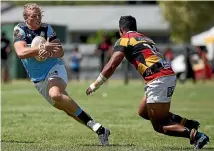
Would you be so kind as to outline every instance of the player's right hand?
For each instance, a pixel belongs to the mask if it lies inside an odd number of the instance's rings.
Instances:
[[[58,43],[54,43],[50,42],[50,38],[48,37],[47,41],[43,44],[40,45],[40,49],[43,49],[47,51],[48,52],[52,52],[54,50],[58,50],[59,48],[59,44]]]
[[[47,51],[43,49],[42,48],[39,52],[39,53],[38,57],[43,59],[49,57],[50,56],[50,52]]]

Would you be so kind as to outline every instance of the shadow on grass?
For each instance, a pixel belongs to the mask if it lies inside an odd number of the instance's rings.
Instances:
[[[182,147],[184,148],[176,147],[164,147],[163,151],[164,150],[168,150],[168,149],[177,151],[181,150],[185,150],[183,151],[188,150],[194,150],[194,148],[190,146],[191,147]],[[211,147],[207,146],[206,148],[206,146],[202,149],[205,150],[210,150],[214,151],[214,147]]]
[[[132,147],[137,145],[131,144],[111,144],[107,146],[104,146],[96,144],[78,144],[81,146],[95,146],[108,147]]]
[[[214,147],[206,147],[204,148],[202,149],[204,150],[214,150]]]
[[[22,143],[29,144],[34,143],[36,142],[30,141],[25,141],[11,140],[1,140],[2,143]]]

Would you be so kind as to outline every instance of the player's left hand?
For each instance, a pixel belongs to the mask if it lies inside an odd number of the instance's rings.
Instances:
[[[59,44],[57,43],[50,42],[50,38],[48,37],[46,42],[40,46],[44,48],[41,49],[47,50],[45,51],[52,52],[54,50],[59,50]]]
[[[86,95],[89,95],[93,92],[91,88],[89,86],[86,91]]]
[[[47,58],[51,56],[52,56],[53,52],[55,51],[59,51],[60,50],[59,45],[58,43],[54,43],[50,42],[50,41],[49,37],[46,42],[41,44],[40,45],[40,49],[38,57],[41,58]]]
[[[91,93],[96,91],[99,87],[100,86],[94,83],[93,83],[87,88],[86,93],[86,95],[90,95]]]

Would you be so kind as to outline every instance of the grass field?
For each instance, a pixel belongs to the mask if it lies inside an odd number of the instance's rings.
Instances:
[[[154,132],[149,121],[140,118],[137,114],[138,105],[144,93],[143,85],[141,81],[133,81],[129,86],[124,86],[122,81],[112,81],[108,83],[91,96],[87,97],[85,94],[85,90],[90,82],[70,83],[68,86],[68,92],[79,104],[82,108],[92,115],[95,119],[111,129],[111,133],[110,140],[111,146],[105,147],[99,146],[97,137],[93,132],[75,121],[62,112],[57,110],[48,104],[39,94],[30,82],[24,81],[17,81],[7,85],[2,85],[1,93],[2,97],[1,101],[2,109],[2,134],[1,143],[3,151],[29,151],[33,150],[44,151],[78,151],[82,150],[87,151],[93,151],[97,150],[106,151],[123,151],[154,150],[158,151],[179,150],[193,150],[188,139],[165,136]],[[186,117],[199,120],[201,123],[200,131],[204,132],[210,136],[210,142],[203,150],[214,150],[214,82],[194,85],[190,83],[184,85],[178,84],[173,98],[171,111]],[[108,96],[103,96],[104,91]]]

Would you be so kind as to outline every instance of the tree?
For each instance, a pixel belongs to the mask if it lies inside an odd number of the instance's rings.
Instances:
[[[214,22],[213,10],[214,6],[214,2],[212,1],[160,1],[159,4],[163,12],[163,14],[165,18],[169,23],[171,32],[171,40],[176,43],[184,43],[189,42],[191,36],[200,32],[202,32],[211,26]]]

